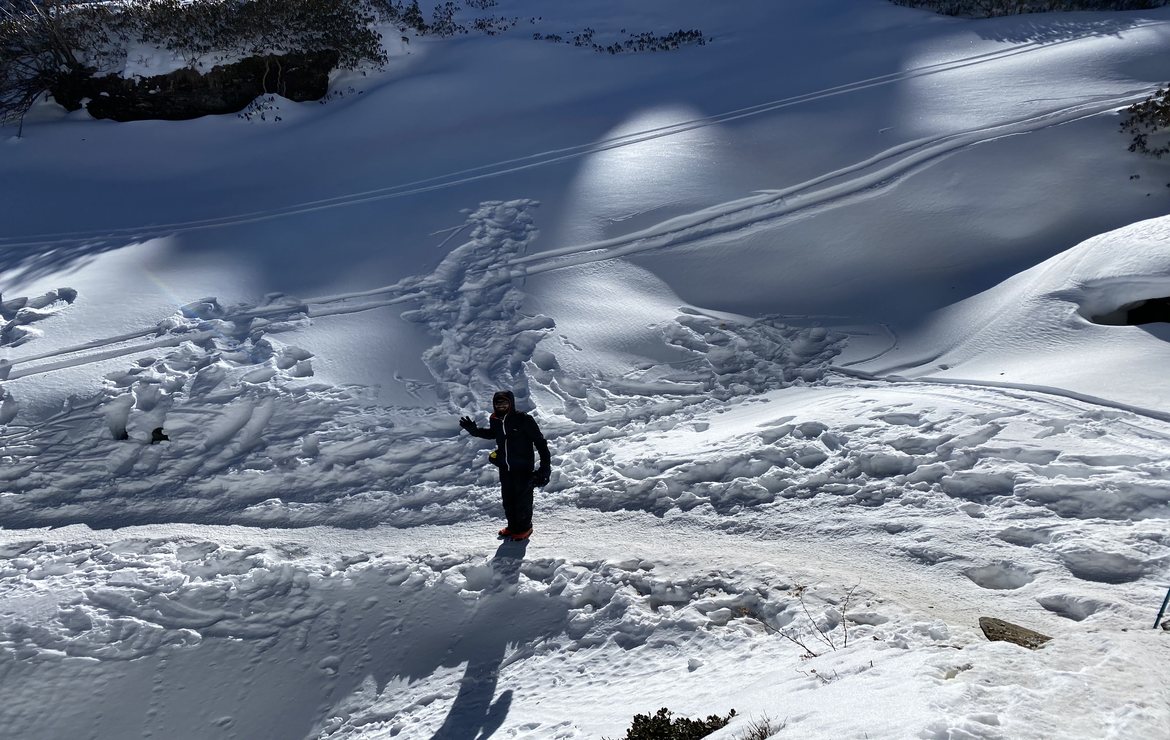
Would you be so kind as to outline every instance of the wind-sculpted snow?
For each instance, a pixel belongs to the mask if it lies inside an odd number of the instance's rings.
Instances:
[[[152,654],[165,645],[193,646],[208,635],[247,638],[268,637],[326,611],[319,597],[310,595],[309,573],[283,565],[262,562],[262,548],[226,549],[210,543],[180,543],[130,540],[103,547],[91,545],[38,546],[32,543],[6,548],[3,564],[9,616],[18,615],[5,624],[3,647],[18,657],[44,657],[50,655],[129,660]],[[18,618],[48,608],[47,593],[65,593],[57,604],[53,621],[28,625]],[[279,602],[281,609],[264,608],[272,601]]]
[[[0,302],[0,317],[4,322],[0,330],[0,346],[18,346],[36,337],[39,330],[31,325],[49,316],[75,300],[77,293],[71,287],[49,291],[43,295],[31,298],[25,297]]]
[[[639,508],[660,513],[706,505],[728,515],[748,506],[828,496],[854,505],[873,506],[902,500],[902,506],[923,507],[930,498],[996,511],[1005,506],[1045,510],[1063,517],[1127,520],[1146,517],[1164,519],[1170,512],[1170,476],[1160,451],[1170,427],[1126,414],[1036,398],[1026,410],[1007,408],[993,391],[970,389],[949,391],[849,385],[849,396],[837,382],[765,397],[762,407],[779,406],[773,413],[754,412],[761,420],[759,429],[719,429],[720,408],[686,413],[686,422],[663,420],[625,431],[628,444],[608,447],[600,456],[591,452],[588,437],[565,457],[590,471],[593,484],[571,483],[581,503],[602,508]],[[919,405],[932,395],[945,402],[936,407]],[[1145,482],[1134,486],[1131,479],[1138,470]],[[1077,454],[1076,449],[1095,450],[1097,454]],[[676,423],[689,431],[681,435]]]
[[[108,374],[101,397],[70,400],[61,411],[28,427],[12,423],[0,434],[13,463],[0,473],[10,495],[0,498],[0,517],[10,526],[81,523],[103,526],[179,521],[299,526],[326,523],[363,527],[386,522],[399,526],[458,521],[495,511],[491,468],[482,465],[481,443],[460,435],[453,420],[463,413],[478,414],[497,387],[513,387],[522,407],[539,398],[539,414],[566,460],[582,429],[597,433],[614,425],[668,422],[675,411],[822,378],[844,339],[821,328],[797,329],[764,320],[714,318],[686,308],[659,327],[663,343],[691,359],[646,367],[622,377],[580,376],[566,372],[540,343],[557,330],[553,318],[524,313],[523,269],[508,265],[524,253],[536,232],[532,201],[489,202],[468,213],[465,240],[431,272],[379,290],[305,300],[274,294],[258,305],[222,306],[214,296],[192,301],[151,329],[21,358],[10,363],[13,381],[118,356],[137,357],[123,370]],[[433,378],[414,384],[431,389],[447,408],[424,411],[380,407],[366,400],[361,390],[314,383],[313,352],[277,338],[313,322],[313,318],[403,303],[405,319],[424,325],[437,343],[422,357]],[[155,428],[163,428],[170,441],[147,444]],[[567,466],[559,487],[583,475]],[[19,407],[19,396],[10,394],[11,416]]]
[[[488,389],[519,367],[555,451],[553,481],[538,497],[538,537],[577,510],[590,522],[574,529],[574,549],[624,511],[653,513],[675,537],[683,526],[734,539],[738,563],[746,540],[760,540],[769,553],[784,541],[849,539],[870,553],[834,567],[826,585],[836,604],[859,581],[869,594],[902,589],[861,564],[879,551],[986,593],[1006,594],[1055,619],[1075,623],[1133,617],[1140,591],[1170,554],[1162,529],[1170,509],[1170,475],[1161,452],[1170,433],[1165,423],[1083,402],[1007,389],[867,381],[835,376],[831,364],[841,340],[828,332],[683,310],[661,327],[663,340],[688,358],[635,370],[625,378],[572,376],[536,340],[531,355],[517,357],[501,338],[530,319],[514,307],[522,288],[509,273],[493,275],[446,262],[436,288],[417,304],[439,342],[429,358],[452,397],[483,404]],[[369,542],[338,562],[304,559],[319,548],[286,543],[228,545],[169,536],[98,544],[87,535],[53,543],[30,533],[4,550],[0,648],[21,661],[6,668],[5,685],[55,681],[65,693],[108,682],[111,700],[156,675],[214,676],[213,666],[249,666],[268,699],[251,692],[249,706],[223,687],[158,684],[151,709],[173,728],[210,721],[181,711],[183,687],[216,698],[214,718],[245,736],[263,720],[256,707],[306,697],[289,717],[290,736],[359,737],[374,730],[489,728],[505,712],[512,691],[586,665],[598,687],[620,685],[638,672],[638,650],[670,651],[695,679],[732,668],[716,657],[727,650],[778,650],[775,662],[794,659],[780,629],[811,645],[818,634],[789,590],[801,583],[788,575],[718,571],[697,563],[662,577],[651,560],[485,557],[465,551],[403,559],[413,544]],[[93,527],[174,521],[276,526],[394,527],[412,542],[434,542],[431,525],[482,528],[499,513],[495,482],[478,443],[456,434],[450,413],[425,413],[372,406],[356,391],[315,382],[312,352],[280,341],[279,329],[309,322],[305,301],[274,297],[261,307],[222,307],[212,298],[193,302],[164,324],[178,337],[198,337],[111,375],[102,397],[77,401],[34,429],[8,425],[3,513],[6,528],[83,522]],[[908,646],[949,644],[948,631],[872,603],[850,617],[852,633],[903,652]],[[461,255],[474,267],[492,238],[518,251],[530,229],[525,207],[488,204]],[[843,656],[817,666],[835,681],[865,674],[870,659]],[[452,359],[441,350],[448,331],[482,338],[465,357]],[[809,608],[821,629],[834,629],[840,618],[829,603]],[[38,721],[12,705],[3,721],[12,728]],[[171,441],[149,446],[145,435],[156,426],[167,428]],[[616,524],[624,548],[645,536]],[[548,737],[560,730],[536,723],[530,737]],[[135,659],[113,679],[108,662]],[[497,368],[494,380],[469,371],[482,365]],[[58,672],[59,661],[96,660]],[[518,612],[531,617],[498,632]],[[505,689],[500,675],[525,676]],[[523,674],[503,670],[522,660]]]
[[[868,370],[947,382],[987,382],[1098,400],[1165,419],[1168,398],[1163,385],[1141,382],[1146,373],[1165,364],[1170,356],[1170,338],[1163,320],[1139,327],[1115,318],[1135,303],[1170,296],[1170,219],[1162,217],[1133,224],[1087,240],[979,294],[933,314],[922,330],[902,339],[899,347],[859,365]]]

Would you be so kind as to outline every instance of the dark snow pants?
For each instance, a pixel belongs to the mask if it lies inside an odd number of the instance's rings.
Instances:
[[[532,527],[533,502],[534,500],[533,471],[508,471],[501,469],[499,472],[503,505],[509,531],[515,533],[525,532]]]

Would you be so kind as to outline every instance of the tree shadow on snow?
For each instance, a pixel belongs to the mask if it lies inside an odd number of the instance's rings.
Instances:
[[[1075,19],[1052,13],[1033,17],[1013,16],[1007,18],[983,19],[972,27],[982,39],[1010,43],[1056,43],[1098,36],[1116,36],[1124,32],[1145,24],[1146,20],[1141,18],[1122,19],[1118,18],[1086,18],[1082,13]]]

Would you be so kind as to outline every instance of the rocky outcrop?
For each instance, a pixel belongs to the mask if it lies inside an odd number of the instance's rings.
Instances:
[[[185,68],[163,75],[141,78],[124,78],[117,75],[94,76],[87,73],[78,73],[60,80],[51,90],[56,101],[70,111],[84,107],[95,118],[122,121],[158,119],[165,120],[184,120],[209,115],[239,112],[260,95],[277,94],[295,101],[318,100],[327,93],[329,74],[338,62],[339,55],[334,50],[296,54],[252,56],[231,64],[218,65],[206,72]]]
[[[989,617],[980,617],[978,621],[981,629],[989,641],[1006,641],[1032,649],[1036,649],[1042,646],[1052,638],[1038,632],[1019,626],[1003,620]]]

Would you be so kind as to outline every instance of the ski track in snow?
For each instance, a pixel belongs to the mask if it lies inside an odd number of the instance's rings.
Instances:
[[[764,114],[814,101],[880,86],[907,81],[1057,48],[1084,39],[1072,38],[1053,41],[1031,41],[1003,49],[866,79],[744,107],[709,116],[631,133],[608,139],[551,150],[398,185],[301,203],[281,208],[222,217],[164,224],[151,224],[92,232],[64,232],[18,237],[0,237],[0,248],[39,247],[126,238],[142,240],[184,232],[258,222],[328,209],[420,194],[561,162],[743,118]],[[1055,109],[1015,123],[982,128],[929,140],[908,143],[897,149],[933,150],[934,154],[923,153],[911,160],[902,171],[945,152],[1007,135],[1017,134],[1066,122],[1137,102],[1158,88],[1154,86],[1114,96],[1087,101],[1065,108]],[[898,152],[893,150],[857,166],[865,168]],[[1160,20],[1131,25],[1132,30],[1164,25]],[[811,184],[792,188],[796,193]],[[844,172],[828,175],[824,179],[835,177]],[[885,173],[891,178],[896,169]]]
[[[1144,93],[1094,100],[1006,123],[899,145],[864,161],[779,191],[767,192],[672,219],[640,231],[604,241],[542,251],[532,255],[496,252],[493,259],[459,268],[465,283],[450,287],[442,274],[409,278],[381,288],[298,301],[282,296],[273,296],[272,305],[237,307],[229,312],[220,311],[215,318],[233,325],[251,321],[304,322],[309,318],[345,314],[410,303],[419,303],[449,288],[455,292],[481,290],[481,283],[507,269],[513,279],[562,268],[624,257],[644,251],[671,248],[760,226],[797,213],[842,205],[857,196],[893,184],[896,180],[949,154],[974,144],[1064,123],[1112,109],[1144,97]],[[0,362],[0,378],[15,379],[121,356],[211,339],[213,334],[188,334],[192,325],[167,320],[156,327],[41,354]],[[26,324],[49,315],[20,308],[3,332],[18,338],[8,343],[14,346],[34,338]],[[15,411],[7,395],[8,410],[0,409],[0,421],[10,420]],[[188,318],[201,318],[193,304],[184,308]],[[149,342],[131,343],[152,334],[161,336]],[[61,289],[70,303],[76,292]],[[53,360],[29,367],[18,367],[45,360]],[[300,372],[311,372],[306,364]]]
[[[497,261],[466,269],[469,273],[482,270],[483,274],[511,267],[514,278],[698,242],[761,226],[801,212],[845,205],[853,197],[893,184],[898,179],[960,149],[999,138],[1059,125],[1107,111],[1143,98],[1149,91],[1080,103],[1018,120],[898,145],[869,159],[782,190],[767,192],[668,220],[640,231],[607,240],[541,251],[532,255],[497,256]],[[433,276],[409,278],[380,288],[297,301],[290,305],[288,299],[279,300],[275,306],[239,307],[221,317],[229,321],[285,317],[294,311],[308,318],[354,313],[420,301],[444,285],[441,278]],[[181,343],[184,337],[170,336],[131,346],[127,341],[180,328],[161,326],[43,354],[26,356],[8,363],[11,367],[70,354],[80,356],[8,372],[13,379]],[[471,281],[455,290],[475,290],[479,286]],[[78,353],[103,347],[105,352],[83,355]]]

